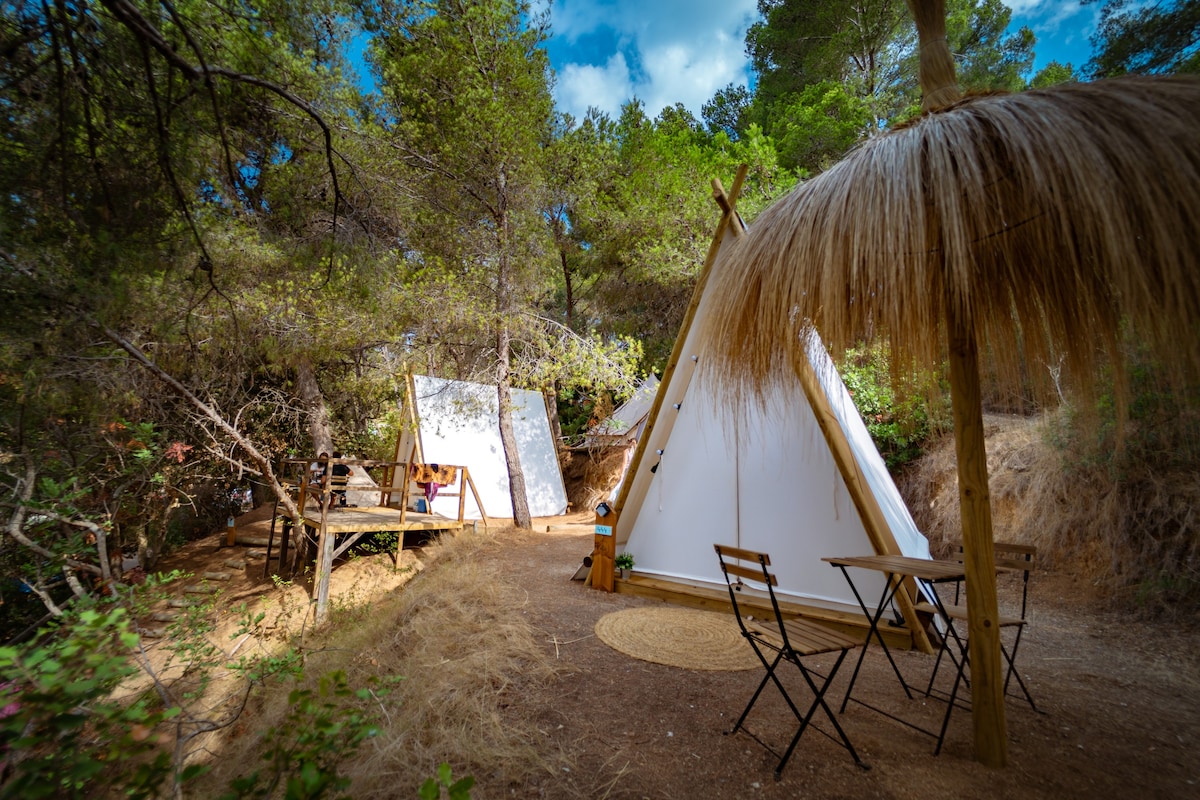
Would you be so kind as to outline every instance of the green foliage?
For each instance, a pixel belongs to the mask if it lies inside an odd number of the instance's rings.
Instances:
[[[470,775],[453,782],[451,765],[444,763],[439,766],[436,778],[430,778],[423,783],[418,792],[419,800],[440,800],[443,796],[443,790],[445,790],[445,796],[450,800],[470,800],[470,790],[474,784],[474,777]]]
[[[1175,379],[1130,337],[1125,340],[1128,387],[1125,403],[1120,403],[1111,372],[1097,376],[1098,393],[1086,402],[1081,397],[1048,421],[1046,439],[1059,455],[1058,467],[1070,489],[1081,486],[1095,501],[1084,506],[1046,514],[1060,548],[1077,547],[1081,541],[1097,547],[1103,555],[1102,573],[1117,596],[1134,599],[1145,614],[1169,616],[1188,613],[1200,606],[1200,540],[1194,510],[1200,500],[1195,477],[1200,471],[1200,405],[1196,386]]]
[[[288,694],[289,711],[283,723],[267,732],[264,738],[265,750],[263,757],[269,766],[232,782],[230,792],[222,796],[222,800],[266,799],[272,797],[282,785],[284,800],[316,800],[320,798],[351,798],[343,792],[350,787],[351,779],[338,773],[339,763],[355,752],[362,742],[378,733],[375,718],[363,709],[373,693],[369,688],[352,691],[343,672],[336,671],[321,677],[317,690],[295,689]],[[387,690],[378,689],[374,695],[379,696]]]
[[[1071,63],[1063,64],[1053,60],[1045,66],[1029,81],[1028,89],[1039,89],[1063,83],[1077,81],[1078,77]]]
[[[823,80],[805,87],[800,93],[783,97],[769,109],[768,131],[776,142],[781,165],[811,174],[821,171],[843,156],[867,131],[872,119],[869,107],[864,100],[848,91],[844,84]]]
[[[804,3],[785,0],[760,0],[758,5],[764,19],[748,28],[746,47],[759,78],[756,96],[743,118],[761,123],[778,142],[783,164],[814,170],[839,159],[853,142],[908,119],[919,109],[918,57],[915,27],[904,0],[836,0],[824,3]],[[999,0],[947,0],[947,41],[955,57],[959,83],[965,91],[1024,88],[1022,76],[1032,67],[1034,36],[1028,28],[1009,34],[1010,10]]]
[[[732,140],[736,140],[748,127],[747,114],[753,97],[747,87],[731,83],[715,93],[713,98],[702,106],[702,116],[711,133],[723,132]]]
[[[136,670],[128,660],[139,639],[130,629],[128,616],[123,608],[88,608],[64,619],[43,634],[38,644],[25,647],[0,647],[0,677],[5,687],[3,700],[10,704],[0,717],[0,749],[8,754],[8,773],[0,789],[1,798],[90,797],[107,788],[120,788],[128,797],[152,798],[173,772],[168,754],[158,752],[153,730],[161,722],[179,714],[180,708],[163,709],[146,698],[123,702],[109,698],[113,688]]]
[[[1034,57],[1035,36],[1027,26],[1009,34],[1012,11],[1000,0],[948,0],[947,5],[947,38],[955,58],[957,75],[960,86],[966,91],[1003,90],[1018,91],[1024,88],[1025,82],[1022,77],[1032,69]]]
[[[1079,466],[1101,466],[1117,477],[1144,464],[1152,464],[1161,469],[1189,468],[1200,461],[1200,410],[1193,398],[1197,396],[1194,388],[1178,386],[1147,351],[1127,336],[1123,346],[1126,352],[1128,391],[1122,404],[1112,373],[1106,370],[1097,379],[1098,389],[1091,408],[1068,406],[1067,423],[1059,432],[1056,443]]]
[[[1090,40],[1096,53],[1084,69],[1093,78],[1112,77],[1124,74],[1153,74],[1200,73],[1200,0],[1171,0],[1159,3],[1140,3],[1129,0],[1107,0],[1102,7],[1099,26]]]
[[[632,569],[635,563],[633,555],[627,552],[622,552],[614,557],[614,566],[618,569]]]
[[[895,470],[920,456],[924,442],[944,426],[945,408],[930,407],[928,385],[932,375],[897,376],[891,366],[889,349],[884,342],[862,345],[846,352],[839,366],[842,378],[873,440],[890,470]]]

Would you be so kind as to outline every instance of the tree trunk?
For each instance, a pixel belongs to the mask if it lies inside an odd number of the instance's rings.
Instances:
[[[299,361],[295,367],[297,392],[303,406],[309,416],[309,428],[315,453],[327,452],[332,453],[334,449],[328,409],[311,363],[308,359],[304,358]]]
[[[532,524],[527,497],[526,486],[517,446],[512,420],[512,399],[508,365],[510,344],[510,334],[505,322],[501,319],[497,336],[497,352],[500,364],[497,385],[500,435],[507,465],[514,524],[517,528],[532,529]]]
[[[566,250],[560,245],[560,259],[561,263],[565,289],[565,314],[566,324],[569,329],[574,330],[574,309],[575,303],[571,270],[570,269]]]

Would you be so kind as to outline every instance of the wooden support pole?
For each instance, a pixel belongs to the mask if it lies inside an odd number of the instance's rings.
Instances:
[[[460,523],[464,521],[465,517],[466,483],[466,468],[460,466],[458,480],[459,487],[458,498],[458,514],[457,518]]]
[[[749,166],[743,163],[738,169],[732,189],[727,195],[719,179],[712,180],[714,199],[723,212],[695,286],[679,332],[676,339],[642,432],[613,507],[618,519],[626,508],[630,509],[629,520],[634,521],[650,486],[650,471],[640,469],[644,456],[654,440],[665,441],[672,427],[674,417],[662,420],[662,410],[665,400],[671,392],[686,390],[691,378],[691,372],[681,375],[679,385],[673,385],[686,343],[726,231],[732,227],[740,232],[743,224],[735,209]],[[614,524],[614,534],[618,543],[628,541],[629,531]]]
[[[795,363],[795,371],[817,423],[828,445],[875,552],[880,555],[899,554],[899,548],[875,496],[861,471],[845,433],[829,402],[828,397],[813,367],[807,348],[824,346],[818,341],[803,341],[804,358]],[[924,653],[934,653],[933,648],[915,610],[912,596],[906,587],[896,593],[895,600],[913,636],[913,646]]]
[[[951,299],[947,303],[951,396],[954,421],[968,614],[968,642],[970,666],[972,713],[976,759],[988,767],[1006,766],[1008,746],[1004,700],[1004,674],[1002,670],[992,525],[979,378],[977,345],[969,312],[958,308]]]
[[[473,481],[470,476],[469,469],[463,466],[463,474],[465,482],[469,486],[480,513],[482,519],[486,528],[490,527],[490,522]],[[460,494],[463,492],[460,486]]]
[[[315,585],[314,589],[316,596],[316,608],[315,621],[318,625],[323,623],[328,610],[331,572],[332,568],[334,544],[336,536],[328,530],[328,505],[325,501],[323,491],[321,507],[321,518],[317,548]]]

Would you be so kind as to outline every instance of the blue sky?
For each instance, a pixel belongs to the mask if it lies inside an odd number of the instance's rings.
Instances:
[[[743,40],[748,27],[757,17],[757,0],[535,0],[535,7],[550,7],[553,35],[547,47],[557,78],[555,93],[558,108],[580,118],[591,105],[616,117],[622,104],[635,96],[642,100],[649,115],[654,117],[666,106],[680,102],[699,117],[702,104],[728,83],[746,84],[750,78]],[[1035,70],[1054,59],[1081,67],[1091,56],[1089,38],[1095,28],[1099,3],[1082,6],[1079,0],[1008,0],[1014,26],[1029,25],[1037,37]]]

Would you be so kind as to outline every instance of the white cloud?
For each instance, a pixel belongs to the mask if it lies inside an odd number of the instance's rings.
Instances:
[[[559,73],[555,93],[559,109],[572,114],[578,121],[591,106],[616,116],[614,109],[618,109],[634,93],[628,67],[622,53],[618,52],[610,57],[604,66],[571,63],[564,66]]]
[[[556,0],[551,5],[553,35],[562,48],[558,52],[556,98],[560,109],[579,117],[592,105],[616,117],[622,104],[635,96],[644,101],[646,113],[655,117],[664,106],[682,103],[699,117],[701,106],[719,89],[731,83],[746,84],[749,74],[743,39],[747,28],[757,17],[756,0]],[[599,37],[616,46],[619,62],[605,54],[588,54],[587,45]],[[613,81],[612,85],[600,85],[605,77]],[[568,55],[566,44],[575,48]]]

